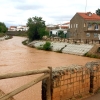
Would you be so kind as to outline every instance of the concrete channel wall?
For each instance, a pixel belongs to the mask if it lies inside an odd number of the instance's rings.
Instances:
[[[52,72],[52,80],[51,91],[52,95],[51,93],[52,100],[63,100],[76,99],[81,98],[89,94],[90,93],[95,93],[100,87],[100,62],[90,62],[88,63],[84,66],[77,65],[73,65],[66,67],[58,67],[53,69]],[[48,81],[44,80],[42,82],[42,100],[47,100],[46,98],[47,82]]]
[[[78,55],[83,55],[92,49],[94,45],[86,44],[73,44],[62,42],[51,42],[51,47],[52,51],[58,52],[61,51],[63,53],[73,54]],[[45,43],[47,41],[34,41],[30,43],[27,45],[34,47],[39,48],[37,47],[42,47]]]

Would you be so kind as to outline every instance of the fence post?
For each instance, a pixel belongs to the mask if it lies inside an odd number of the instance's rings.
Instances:
[[[99,39],[99,43],[100,45],[100,41]]]
[[[80,38],[80,42],[81,44],[81,40]]]
[[[92,40],[92,45],[93,43],[93,38]]]
[[[68,38],[68,42],[69,44],[69,40]]]
[[[87,43],[87,38],[86,40],[86,45]]]
[[[51,92],[52,80],[52,67],[48,67],[50,70],[50,74],[49,72],[50,76],[51,77],[47,78],[47,100],[52,100],[51,96]]]

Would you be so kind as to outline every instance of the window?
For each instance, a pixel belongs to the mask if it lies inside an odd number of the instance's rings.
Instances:
[[[84,23],[84,27],[86,27],[86,23]]]
[[[96,33],[94,33],[94,38],[97,38],[98,36],[98,34]]]
[[[70,27],[72,28],[72,23]]]
[[[93,27],[92,26],[89,22],[88,27],[89,28]]]
[[[90,33],[86,33],[86,36],[89,37],[90,37]]]
[[[78,24],[76,24],[76,28],[78,28]]]
[[[98,30],[98,25],[97,23],[94,27],[95,30]]]

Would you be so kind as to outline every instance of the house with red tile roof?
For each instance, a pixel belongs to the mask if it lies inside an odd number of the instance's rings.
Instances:
[[[8,28],[8,31],[16,31],[17,29],[16,30],[17,26],[10,26],[10,28]]]
[[[70,22],[68,22],[66,23],[60,24],[58,25],[60,29],[69,29],[70,25]]]
[[[70,37],[76,39],[88,39],[99,40],[100,38],[100,16],[97,15],[97,14],[89,12],[83,13],[79,12],[77,13],[76,13],[70,21]]]
[[[28,29],[28,27],[24,25],[20,25],[18,26],[10,26],[10,28],[8,28],[8,31],[27,31]]]

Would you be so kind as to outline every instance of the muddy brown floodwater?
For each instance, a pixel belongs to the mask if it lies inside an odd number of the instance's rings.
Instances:
[[[40,50],[36,50],[35,48],[31,48],[23,45],[22,42],[22,41],[26,39],[23,37],[13,37],[13,38],[8,40],[2,41],[0,41],[0,74],[16,72],[26,71],[31,70],[43,68],[50,66],[53,67],[58,67],[70,65],[75,64],[81,65],[85,65],[87,62],[99,60],[97,59],[96,59],[85,57],[73,55],[66,54],[53,52],[44,51]],[[3,92],[7,93],[29,82],[34,79],[35,79],[40,75],[30,75],[32,76],[27,76],[16,78],[12,78],[8,79],[0,80],[0,88]],[[17,100],[41,100],[41,82],[39,82],[39,83],[20,93],[13,97]]]

